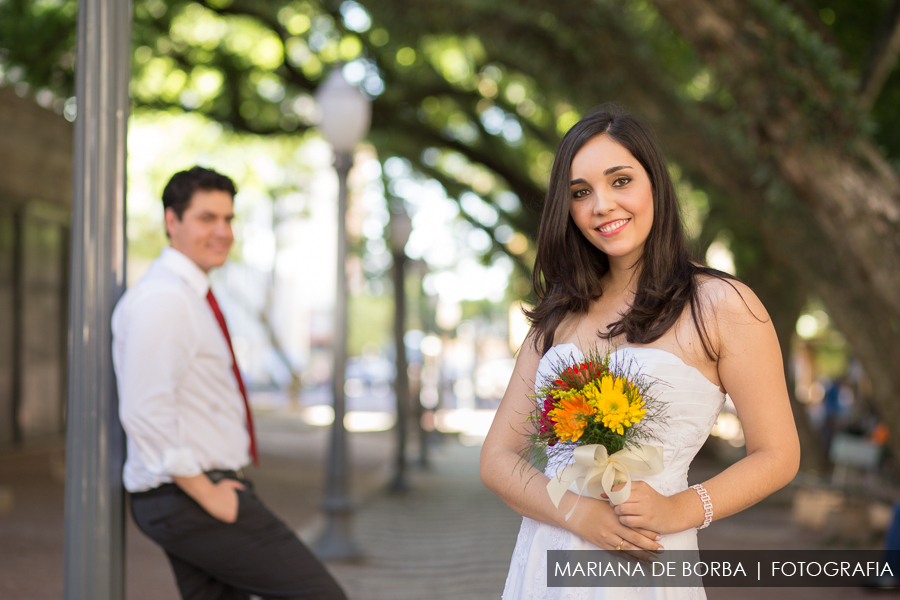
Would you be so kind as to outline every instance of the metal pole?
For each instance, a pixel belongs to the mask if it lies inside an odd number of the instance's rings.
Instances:
[[[124,597],[124,493],[121,480],[124,457],[124,436],[118,418],[118,405],[111,355],[111,313],[125,286],[125,170],[132,4],[130,0],[80,0],[78,10],[76,88],[78,112],[75,124],[71,265],[65,514],[65,600],[117,600]]]
[[[419,375],[416,398],[418,416],[419,450],[418,464],[419,468],[424,470],[429,468],[429,444],[433,437],[432,433],[425,429],[423,422],[423,418],[425,411],[421,398],[422,384],[422,375],[425,365],[425,359],[423,355],[422,366]],[[437,312],[427,305],[427,297],[424,293],[424,280],[427,273],[427,263],[420,261],[419,300],[419,313],[424,329],[429,330],[429,316]],[[442,349],[440,362],[438,364],[438,406],[442,408],[443,389],[443,360],[444,350]],[[434,424],[434,411],[430,410],[432,420]],[[442,348],[447,346],[442,343]],[[447,341],[442,338],[442,342]]]
[[[396,374],[394,387],[396,398],[397,421],[396,428],[397,443],[395,469],[395,474],[390,486],[390,490],[400,492],[408,490],[410,486],[407,477],[407,462],[406,455],[407,433],[410,409],[410,391],[407,360],[404,341],[406,309],[405,286],[405,268],[406,256],[402,244],[399,249],[393,248],[393,264],[392,273],[394,292],[394,333]]]
[[[338,218],[337,272],[333,352],[334,360],[332,389],[333,395],[334,421],[331,428],[330,447],[327,466],[326,495],[323,505],[327,520],[324,532],[315,547],[316,554],[324,560],[351,559],[361,556],[361,552],[353,540],[351,531],[353,506],[347,494],[349,476],[347,454],[347,433],[344,425],[345,407],[344,389],[347,357],[347,280],[346,269],[347,247],[346,220],[348,197],[347,180],[352,161],[351,153],[336,153],[335,164],[339,180]]]

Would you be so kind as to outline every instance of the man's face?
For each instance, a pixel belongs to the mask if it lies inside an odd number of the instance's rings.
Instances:
[[[205,272],[220,266],[225,262],[234,239],[231,223],[234,217],[232,196],[227,192],[219,190],[197,190],[192,196],[188,206],[180,221],[172,208],[166,209],[165,220],[172,247],[188,257]]]

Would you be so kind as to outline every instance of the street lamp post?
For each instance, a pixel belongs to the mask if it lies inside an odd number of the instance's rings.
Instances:
[[[406,474],[407,461],[406,456],[407,433],[410,409],[410,391],[407,360],[404,341],[406,309],[405,282],[405,266],[406,260],[405,247],[409,239],[412,228],[411,220],[400,202],[396,211],[392,209],[390,218],[391,246],[393,264],[392,273],[395,305],[394,318],[394,335],[396,372],[394,386],[396,400],[397,422],[396,430],[397,440],[395,474],[390,486],[392,491],[404,491],[410,489]]]
[[[118,600],[124,597],[124,490],[121,479],[125,453],[125,437],[118,419],[118,405],[111,353],[111,313],[125,286],[125,169],[132,10],[131,0],[83,0],[78,4],[76,84],[77,114],[75,128],[69,317],[67,434],[66,447],[64,599]]]
[[[419,448],[418,467],[423,470],[429,468],[428,447],[431,436],[429,431],[425,426],[424,421],[426,414],[426,408],[423,404],[422,393],[422,378],[424,367],[424,354],[423,356],[422,367],[419,371],[416,399],[416,420],[418,425],[419,441]],[[428,328],[430,309],[428,305],[424,291],[424,284],[425,278],[428,273],[428,266],[426,260],[420,260],[415,263],[418,271],[419,303],[420,319],[424,328]],[[432,428],[434,420],[434,412],[431,406],[430,413]],[[438,402],[440,405],[440,396],[441,392],[439,387],[438,392],[439,396]]]
[[[339,178],[337,265],[334,329],[332,386],[334,419],[331,430],[326,481],[326,495],[323,505],[327,520],[324,532],[314,548],[321,559],[350,559],[360,556],[360,550],[352,539],[351,524],[353,508],[347,493],[348,482],[347,435],[344,423],[345,409],[344,389],[347,355],[347,278],[346,271],[347,243],[346,222],[348,195],[347,179],[352,162],[352,151],[367,133],[371,119],[371,106],[364,96],[344,79],[340,69],[335,69],[315,93],[320,112],[319,130],[334,150],[334,164]]]

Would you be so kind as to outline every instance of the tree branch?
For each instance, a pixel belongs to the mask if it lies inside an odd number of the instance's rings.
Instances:
[[[205,8],[220,15],[247,16],[253,18],[276,34],[281,42],[282,46],[284,59],[281,65],[293,83],[304,89],[312,91],[318,86],[291,64],[287,57],[287,42],[291,35],[278,21],[275,17],[258,9],[258,5],[248,6],[242,6],[232,5],[228,7],[216,7],[207,0],[196,0]]]
[[[402,123],[395,123],[392,128],[395,132],[401,130],[408,135],[418,138],[422,143],[424,147],[432,145],[453,150],[467,157],[470,161],[483,165],[504,179],[513,191],[519,195],[523,200],[535,195],[539,197],[543,197],[543,191],[526,176],[519,173],[517,168],[503,163],[501,158],[492,153],[485,150],[469,146],[457,140],[449,140],[428,128],[419,126],[412,126]]]
[[[881,91],[888,77],[895,66],[900,56],[900,0],[895,0],[889,12],[879,35],[873,45],[873,50],[864,70],[860,85],[860,102],[866,111],[870,111]]]
[[[496,226],[489,226],[480,222],[460,207],[460,213],[461,217],[475,227],[484,231],[490,236],[493,249],[502,252],[510,258],[522,276],[530,279],[532,272],[531,266],[521,256],[510,251],[505,244],[500,243],[496,237]],[[450,194],[457,198],[467,187],[455,182],[447,177],[441,172],[423,163],[419,160],[413,160],[416,167],[425,175],[440,182]]]

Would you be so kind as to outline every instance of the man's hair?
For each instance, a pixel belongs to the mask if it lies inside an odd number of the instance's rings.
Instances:
[[[172,208],[178,219],[181,220],[185,211],[189,207],[191,198],[196,191],[201,190],[207,191],[218,190],[229,193],[233,198],[237,192],[233,181],[228,177],[209,169],[194,165],[191,169],[176,173],[169,181],[163,191],[162,198],[164,209]]]

